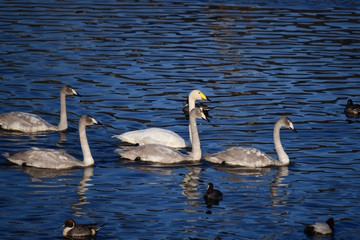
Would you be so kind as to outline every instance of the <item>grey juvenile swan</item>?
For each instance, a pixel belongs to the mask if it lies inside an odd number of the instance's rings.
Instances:
[[[6,130],[15,131],[19,131],[27,133],[33,133],[47,131],[62,131],[68,128],[67,120],[66,103],[66,95],[75,95],[80,96],[70,85],[66,85],[61,88],[60,95],[61,108],[60,115],[60,123],[56,126],[51,124],[44,120],[40,117],[34,114],[22,112],[12,112],[0,114],[0,127]]]
[[[142,145],[149,144],[158,144],[167,146],[175,148],[184,148],[187,146],[184,139],[174,132],[166,129],[158,128],[147,128],[149,129],[137,130],[128,132],[118,135],[113,136],[125,142]],[[189,113],[195,106],[195,100],[209,100],[200,90],[193,90],[189,95]]]
[[[91,125],[95,124],[99,124],[94,118],[88,115],[83,115],[79,121],[79,132],[81,147],[83,155],[83,161],[80,161],[63,150],[59,150],[40,148],[33,148],[29,150],[15,153],[3,153],[4,157],[8,159],[9,161],[18,165],[25,166],[35,167],[39,168],[56,169],[64,169],[76,167],[85,167],[94,165],[94,160],[92,156],[87,139],[85,127]]]
[[[274,142],[276,151],[278,156],[278,160],[273,158],[262,151],[255,148],[250,148],[234,147],[218,153],[212,154],[208,154],[204,155],[204,159],[210,162],[215,163],[221,164],[223,163],[231,165],[248,167],[252,167],[254,168],[258,167],[275,166],[279,166],[288,165],[290,160],[288,156],[284,150],[280,138],[280,128],[285,127],[292,130],[296,132],[292,122],[287,116],[283,116],[276,122],[273,133]]]
[[[196,124],[196,118],[201,118],[208,121],[202,109],[195,108],[190,111],[190,119],[189,119],[192,137],[192,151],[186,154],[183,154],[177,151],[170,147],[162,145],[156,144],[151,144],[140,146],[134,148],[122,149],[118,149],[114,150],[122,157],[131,160],[137,160],[155,162],[168,164],[181,162],[186,161],[200,161],[201,157],[201,153],[200,142]]]

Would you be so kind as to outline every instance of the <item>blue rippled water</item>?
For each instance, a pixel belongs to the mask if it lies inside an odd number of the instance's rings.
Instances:
[[[304,223],[324,221],[330,216],[335,219],[335,234],[321,239],[360,239],[360,193],[359,120],[346,117],[343,111],[348,98],[359,104],[360,40],[360,5],[355,1],[179,1],[0,1],[0,112],[19,111],[34,113],[55,124],[59,121],[59,91],[63,84],[70,84],[82,97],[67,97],[69,128],[66,132],[34,135],[0,133],[0,153],[18,151],[32,147],[62,148],[78,158],[82,158],[77,129],[78,120],[82,114],[90,114],[104,124],[86,130],[96,165],[92,168],[55,171],[22,167],[10,164],[4,157],[0,156],[0,224],[1,239],[62,239],[60,226],[66,218],[73,218],[79,222],[109,223],[97,234],[97,239],[213,239],[218,236],[222,239],[309,239],[303,232]],[[212,101],[206,103],[210,107],[211,122],[197,121],[203,153],[214,153],[233,146],[256,147],[275,157],[272,135],[273,124],[282,115],[289,115],[299,133],[282,130],[281,139],[291,161],[290,166],[250,169],[215,165],[202,161],[198,164],[181,164],[165,166],[126,161],[113,152],[120,142],[111,135],[149,127],[169,128],[188,140],[188,123],[182,111],[187,95],[194,88],[202,90]],[[201,198],[209,181],[224,193],[224,200],[209,210]]]

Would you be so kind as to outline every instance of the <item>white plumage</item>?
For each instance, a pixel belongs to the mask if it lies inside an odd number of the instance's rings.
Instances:
[[[116,149],[115,151],[123,158],[131,160],[137,160],[153,162],[162,163],[168,164],[181,162],[186,161],[200,161],[201,157],[201,153],[200,142],[197,129],[196,122],[196,118],[202,118],[207,120],[206,116],[201,109],[195,108],[190,112],[190,125],[192,137],[192,151],[186,154],[183,154],[170,147],[162,145],[154,144],[150,144],[136,147],[132,147],[125,149]]]
[[[156,144],[163,145],[175,148],[183,148],[187,147],[186,141],[184,139],[174,132],[169,130],[158,128],[147,128],[149,129],[137,130],[128,132],[118,135],[113,136],[125,142],[142,145],[149,144]],[[197,90],[193,90],[189,95],[189,113],[195,106],[195,101],[203,99],[204,100],[209,100],[201,91]],[[190,137],[191,139],[191,132]]]

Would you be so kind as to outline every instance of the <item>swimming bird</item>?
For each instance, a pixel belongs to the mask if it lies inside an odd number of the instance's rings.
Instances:
[[[9,161],[18,165],[25,166],[41,168],[56,169],[64,169],[76,167],[85,167],[94,165],[94,160],[91,154],[86,134],[86,130],[85,127],[91,125],[95,124],[99,124],[94,118],[88,115],[83,115],[79,121],[79,132],[81,147],[83,155],[83,161],[78,160],[74,157],[67,153],[63,150],[58,150],[42,148],[33,148],[29,150],[8,154],[10,153],[4,153],[3,156],[9,160]]]
[[[66,85],[61,88],[60,95],[60,123],[56,126],[49,123],[40,117],[34,114],[22,112],[12,112],[0,114],[0,127],[6,130],[14,131],[18,131],[28,133],[32,133],[48,131],[65,131],[68,127],[67,121],[66,102],[66,95],[73,95],[80,96],[70,85]]]
[[[149,144],[157,144],[171,147],[176,148],[183,148],[188,147],[184,139],[176,133],[172,131],[166,129],[158,128],[147,128],[149,129],[137,130],[128,132],[118,135],[113,136],[125,142],[142,145]],[[210,100],[199,90],[193,90],[189,95],[189,113],[195,106],[195,100]]]
[[[360,105],[356,104],[353,104],[353,102],[350,98],[347,102],[347,104],[344,110],[344,112],[348,118],[358,118],[359,116],[360,109]]]
[[[93,236],[97,235],[96,234],[106,223],[100,226],[99,226],[95,224],[76,224],[76,222],[72,219],[67,219],[64,224],[65,227],[63,231],[63,236],[69,238],[87,238]]]
[[[209,117],[209,113],[210,109],[205,103],[202,102],[198,104],[196,102],[195,107],[200,108],[202,108],[207,118]],[[184,105],[183,110],[184,114],[187,120],[189,116],[189,105],[188,103],[186,104]],[[209,101],[210,101],[208,97],[207,99]],[[188,98],[187,101],[188,102]]]
[[[285,127],[292,130],[296,132],[292,122],[287,116],[282,116],[276,123],[274,127],[273,136],[276,151],[278,156],[278,160],[273,158],[262,151],[255,148],[250,148],[234,147],[218,153],[212,154],[205,154],[204,159],[208,161],[213,163],[234,165],[238,166],[251,167],[255,168],[258,167],[275,166],[279,166],[288,165],[290,161],[288,156],[284,150],[280,140],[280,128]]]
[[[196,118],[201,118],[207,121],[207,119],[202,110],[197,108],[193,108],[190,113],[190,125],[192,137],[192,151],[187,153],[188,154],[183,154],[170,147],[164,145],[154,144],[149,144],[133,148],[123,149],[116,149],[115,151],[123,158],[131,160],[137,160],[155,162],[168,164],[181,162],[186,161],[200,161],[201,157],[201,153],[200,142],[197,128],[196,123]]]
[[[305,227],[304,232],[309,235],[325,235],[332,234],[334,229],[334,220],[333,218],[329,218],[325,223],[323,222],[316,222],[313,224],[309,225]]]
[[[223,195],[222,192],[213,188],[213,183],[208,183],[207,191],[206,192],[203,197],[206,202],[217,202],[217,203],[223,199]]]

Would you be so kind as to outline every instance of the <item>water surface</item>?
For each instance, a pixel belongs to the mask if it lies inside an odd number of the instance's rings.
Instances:
[[[348,98],[359,104],[360,40],[360,6],[354,1],[302,1],[289,3],[281,1],[156,1],[79,1],[75,3],[50,0],[40,2],[2,1],[0,9],[0,102],[1,112],[20,111],[35,113],[54,124],[59,122],[59,91],[63,84],[69,84],[79,92],[81,97],[67,97],[69,128],[64,134],[55,133],[32,135],[0,133],[0,152],[18,151],[32,147],[64,149],[78,158],[82,158],[77,129],[78,120],[82,114],[90,114],[104,125],[88,128],[87,133],[96,164],[93,168],[52,171],[10,165],[4,157],[0,156],[0,176],[1,237],[5,239],[61,239],[61,225],[66,218],[73,218],[79,222],[109,223],[98,233],[97,239],[212,239],[219,236],[223,239],[307,239],[303,232],[303,223],[324,221],[331,216],[336,220],[336,231],[332,239],[360,239],[360,194],[359,119],[347,119],[343,111]],[[289,116],[298,130],[297,134],[285,129],[281,132],[282,142],[291,160],[290,166],[250,169],[213,165],[205,162],[167,166],[131,162],[121,159],[114,151],[120,142],[110,136],[132,130],[154,127],[169,128],[188,140],[187,122],[181,109],[190,91],[196,88],[202,90],[212,101],[207,103],[211,110],[211,122],[197,121],[203,153],[217,152],[233,146],[256,147],[276,157],[272,140],[272,131],[275,121],[282,115]],[[224,200],[209,210],[201,198],[209,181],[224,193]]]

